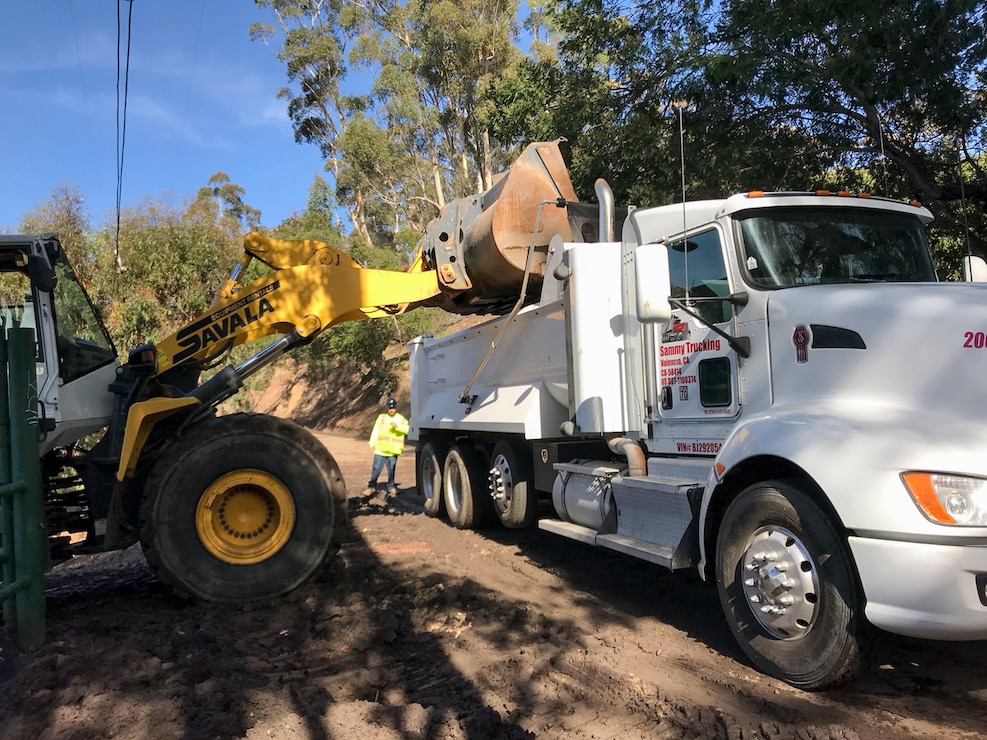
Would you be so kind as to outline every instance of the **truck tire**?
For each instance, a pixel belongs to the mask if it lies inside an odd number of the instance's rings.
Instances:
[[[447,454],[443,468],[443,488],[445,508],[451,522],[458,529],[478,529],[486,523],[487,513],[490,507],[490,500],[487,490],[480,455],[471,446],[453,445]]]
[[[527,528],[533,525],[537,518],[538,510],[538,499],[533,482],[533,468],[529,457],[510,442],[500,441],[495,446],[491,456],[489,478],[495,512],[504,526],[513,529]]]
[[[151,470],[142,502],[140,536],[146,559],[161,579],[180,595],[212,601],[249,601],[281,595],[300,585],[337,551],[346,527],[346,490],[339,468],[330,454],[310,433],[290,422],[262,415],[236,414],[201,423],[179,438]]]
[[[445,458],[445,450],[443,446],[433,441],[427,441],[416,452],[416,481],[417,489],[423,500],[423,506],[425,514],[430,517],[440,517],[444,513],[443,490],[443,466]]]
[[[743,651],[758,669],[803,690],[817,690],[845,683],[858,671],[861,659],[862,623],[858,583],[847,544],[826,513],[811,498],[786,482],[772,481],[753,485],[743,491],[727,508],[717,537],[716,564],[717,588],[723,611]]]

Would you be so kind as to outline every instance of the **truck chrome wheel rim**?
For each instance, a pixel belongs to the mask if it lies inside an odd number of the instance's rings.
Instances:
[[[510,468],[504,455],[497,455],[493,461],[489,476],[491,493],[496,507],[501,514],[508,512],[511,507],[511,493],[513,489],[513,482]]]
[[[459,465],[453,464],[448,466],[448,470],[446,483],[447,499],[448,507],[452,510],[449,515],[453,515],[459,512],[462,502],[462,475]]]
[[[422,478],[421,482],[422,488],[422,494],[427,501],[431,502],[436,498],[437,494],[434,483],[437,473],[437,468],[434,458],[430,457],[426,457],[422,463]]]
[[[743,590],[752,613],[767,633],[778,639],[788,640],[801,638],[811,629],[818,612],[819,579],[816,566],[804,544],[792,532],[780,527],[762,527],[755,532],[743,556],[742,567]]]
[[[196,511],[196,528],[200,541],[213,556],[232,564],[250,564],[262,561],[277,553],[288,541],[294,526],[296,513],[292,496],[281,481],[266,472],[257,470],[238,470],[224,475],[214,481],[201,496]]]

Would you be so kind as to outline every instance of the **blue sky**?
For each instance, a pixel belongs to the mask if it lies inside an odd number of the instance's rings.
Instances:
[[[250,23],[271,19],[250,0],[133,0],[129,82],[122,188],[122,206],[135,206],[147,197],[177,205],[192,199],[212,174],[220,170],[245,189],[244,201],[261,211],[264,226],[274,226],[304,207],[313,176],[323,172],[321,155],[313,144],[296,144],[284,102],[274,96],[287,82],[284,68],[275,55],[278,48],[247,38]],[[117,187],[117,0],[3,0],[0,64],[0,155],[4,167],[0,185],[0,232],[13,232],[24,214],[48,200],[61,183],[79,187],[94,227],[113,217]],[[121,2],[121,59],[125,52],[128,3]]]

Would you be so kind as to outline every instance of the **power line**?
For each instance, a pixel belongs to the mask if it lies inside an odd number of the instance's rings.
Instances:
[[[122,188],[126,133],[126,124],[127,104],[129,85],[129,63],[130,59],[133,0],[117,0],[117,67],[116,90],[116,121],[117,125],[116,136],[117,165],[116,212],[115,256],[117,270],[121,272],[125,269],[120,258],[119,240],[122,196]],[[128,2],[126,53],[124,69],[123,102],[122,115],[120,102],[121,92],[120,88],[121,60],[120,56],[121,46],[121,2]]]

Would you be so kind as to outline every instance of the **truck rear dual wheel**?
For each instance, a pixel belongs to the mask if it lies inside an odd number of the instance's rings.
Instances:
[[[523,450],[507,441],[500,441],[495,446],[491,457],[489,477],[495,511],[506,528],[516,529],[530,527],[536,521],[538,512],[538,498],[534,489],[532,463]]]
[[[307,431],[288,421],[255,414],[236,414],[203,422],[178,439],[150,471],[141,508],[141,541],[147,560],[159,577],[181,595],[216,601],[250,601],[284,594],[301,584],[338,550],[346,525],[346,490],[339,468],[324,446]]]
[[[432,441],[428,441],[422,444],[416,452],[417,489],[423,498],[423,506],[425,514],[430,517],[439,517],[444,513],[443,490],[442,480],[443,476],[443,467],[446,455],[444,446]]]
[[[486,479],[483,474],[484,470],[481,455],[470,445],[452,445],[445,459],[442,482],[445,508],[451,522],[458,529],[477,529],[485,525],[492,506]]]
[[[826,513],[810,497],[784,481],[759,483],[744,490],[727,508],[719,531],[716,556],[716,576],[719,596],[724,613],[742,649],[758,669],[803,690],[823,689],[846,682],[859,670],[863,629],[858,584],[847,544]]]

